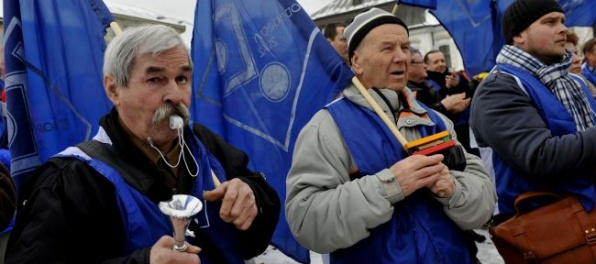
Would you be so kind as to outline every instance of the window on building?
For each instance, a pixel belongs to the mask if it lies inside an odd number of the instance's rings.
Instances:
[[[452,67],[451,58],[450,48],[449,45],[443,45],[439,47],[439,49],[444,55],[446,64],[448,68],[450,68]]]
[[[440,46],[439,49],[445,56],[445,64],[447,64],[447,67],[450,68],[451,68],[451,52],[449,50],[449,45],[442,45],[444,46]]]

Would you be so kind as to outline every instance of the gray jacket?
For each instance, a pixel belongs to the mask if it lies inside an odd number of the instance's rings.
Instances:
[[[286,217],[293,234],[302,245],[316,252],[325,253],[348,247],[369,236],[369,230],[390,220],[394,209],[393,204],[405,199],[397,180],[382,180],[395,177],[387,167],[373,175],[350,181],[350,173],[358,170],[354,160],[338,128],[329,112],[324,109],[318,112],[302,130],[297,140],[293,158],[293,163],[287,178]],[[435,198],[444,205],[444,213],[464,230],[478,228],[487,222],[491,216],[496,202],[495,190],[479,158],[466,152],[467,166],[465,171],[450,171],[455,179],[455,192],[451,198]],[[422,124],[433,125],[432,120],[420,118],[416,115],[399,118],[397,125],[401,133],[410,141],[421,137],[416,127]],[[344,90],[343,96],[357,104],[369,108],[371,108],[355,87],[351,86]],[[397,96],[395,92],[387,90],[381,90],[393,105],[394,109],[399,109]],[[370,93],[392,120],[393,114],[377,94]],[[444,116],[439,114],[454,138],[453,124]],[[412,112],[419,114],[427,112],[415,102],[411,107]],[[405,87],[409,97],[413,98],[409,89]]]

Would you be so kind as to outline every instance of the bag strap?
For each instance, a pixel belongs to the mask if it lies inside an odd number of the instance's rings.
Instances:
[[[532,198],[539,197],[548,196],[556,198],[558,200],[562,199],[562,197],[556,193],[544,191],[529,191],[531,192],[526,192],[522,194],[521,194],[516,198],[514,202],[514,206],[516,211],[516,216],[517,216],[521,215],[519,207],[521,202]]]

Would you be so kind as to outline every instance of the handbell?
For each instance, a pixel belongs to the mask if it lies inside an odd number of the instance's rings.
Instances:
[[[178,195],[173,195],[172,200],[159,203],[159,207],[162,212],[170,217],[173,229],[173,235],[175,242],[173,249],[180,252],[184,252],[188,247],[188,243],[184,240],[187,233],[187,229],[193,216],[200,212],[203,206],[201,201],[197,198],[191,195],[177,194]]]

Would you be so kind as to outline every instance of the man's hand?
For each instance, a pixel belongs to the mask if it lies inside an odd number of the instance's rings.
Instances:
[[[434,195],[443,198],[451,198],[453,195],[455,187],[454,179],[451,174],[447,166],[441,163],[443,167],[436,181],[428,186],[427,186],[431,191]]]
[[[390,167],[390,171],[394,174],[401,187],[404,197],[406,197],[417,190],[423,187],[429,186],[436,182],[445,165],[440,162],[444,159],[443,155],[438,154],[436,155],[428,156],[416,155],[410,156],[396,163]]]
[[[228,223],[233,223],[239,230],[245,230],[249,228],[257,214],[257,208],[253,192],[249,185],[238,179],[234,179],[223,183],[215,189],[211,191],[207,191],[203,193],[203,198],[208,201],[223,200],[220,212],[220,216],[222,220]]]
[[[464,93],[455,94],[450,96],[449,95],[444,98],[441,102],[447,111],[454,113],[458,113],[463,111],[470,105],[471,99],[472,98],[465,99],[466,94]]]
[[[178,252],[173,249],[175,242],[174,238],[169,236],[163,236],[150,248],[150,263],[155,264],[172,264],[177,263],[200,264],[200,260],[198,254],[201,250],[200,248],[189,244],[188,249],[184,252]]]
[[[460,82],[459,77],[458,77],[456,72],[452,72],[451,74],[446,76],[445,79],[446,88],[449,88],[456,87],[459,83]]]

